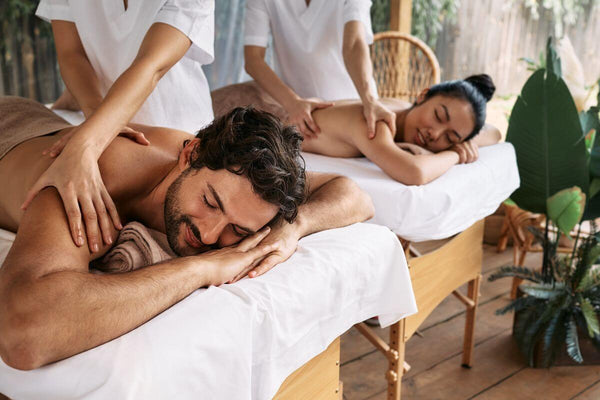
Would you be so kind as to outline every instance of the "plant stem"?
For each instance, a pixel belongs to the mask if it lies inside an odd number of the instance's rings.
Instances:
[[[543,280],[546,284],[550,282],[549,265],[549,229],[550,221],[547,216],[544,232],[543,256],[542,270],[542,274]]]
[[[579,223],[578,228],[577,234],[573,245],[573,251],[572,249],[571,259],[569,264],[572,267],[577,247],[577,246],[581,231],[581,223]]]

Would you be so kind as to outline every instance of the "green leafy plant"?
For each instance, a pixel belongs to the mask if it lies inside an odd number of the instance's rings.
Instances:
[[[543,258],[541,272],[518,266],[505,266],[491,276],[490,281],[505,277],[516,277],[529,282],[520,286],[524,295],[497,312],[516,311],[514,334],[521,350],[526,356],[529,364],[533,366],[536,347],[541,346],[543,357],[542,366],[552,365],[564,342],[568,354],[574,361],[583,362],[579,345],[579,332],[586,332],[600,351],[600,329],[598,319],[600,311],[600,270],[593,266],[600,255],[600,239],[594,220],[600,213],[600,138],[596,133],[600,131],[600,109],[598,105],[578,115],[571,95],[561,76],[561,65],[551,39],[548,39],[544,67],[535,71],[525,84],[511,114],[507,136],[507,141],[512,143],[515,148],[521,181],[520,187],[511,195],[511,199],[521,208],[548,216],[544,231],[531,230],[543,246]],[[574,228],[577,232],[572,253],[568,255],[558,255],[557,250],[561,235],[570,236]],[[591,232],[587,235],[581,235],[581,221],[590,220]]]

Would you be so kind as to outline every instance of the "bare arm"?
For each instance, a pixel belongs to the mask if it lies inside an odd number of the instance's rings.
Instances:
[[[319,128],[312,118],[311,112],[316,109],[331,106],[333,103],[304,99],[299,96],[279,78],[264,60],[266,49],[265,47],[247,45],[244,47],[245,69],[248,74],[268,93],[285,108],[289,115],[289,122],[297,126],[302,134],[309,138],[320,132]]]
[[[343,48],[343,56],[345,65],[363,104],[363,112],[367,125],[367,132],[369,137],[373,139],[375,132],[375,125],[376,121],[381,120],[385,121],[394,135],[396,130],[395,119],[395,114],[377,100],[377,96],[370,84],[373,75],[372,64],[370,57],[368,46],[365,40],[365,33],[363,24],[359,21],[349,21],[344,25]]]
[[[150,28],[144,38],[136,58],[130,67],[117,79],[96,111],[82,124],[72,131],[72,135],[61,154],[36,182],[30,190],[22,207],[26,207],[43,187],[53,186],[57,188],[64,202],[71,228],[72,237],[75,243],[82,245],[85,231],[91,249],[95,251],[103,243],[112,243],[112,238],[108,231],[112,223],[116,228],[120,226],[116,208],[104,185],[97,164],[98,158],[119,132],[129,121],[141,106],[161,78],[185,53],[191,45],[190,39],[175,28],[161,23],[155,23]],[[85,230],[81,218],[81,212],[86,218]]]
[[[300,206],[296,221],[291,224],[280,220],[263,243],[278,242],[280,245],[279,249],[265,259],[247,275],[255,277],[263,274],[278,264],[288,259],[296,251],[298,240],[303,237],[319,231],[341,227],[366,220],[374,216],[374,207],[371,199],[368,194],[361,190],[356,183],[349,178],[333,174],[325,174],[309,172],[307,178],[309,197],[305,204]],[[244,276],[240,275],[237,279]]]
[[[475,144],[480,147],[492,145],[500,142],[502,137],[501,132],[494,126],[489,124],[485,124],[481,130],[479,134],[472,139]]]
[[[198,256],[181,258],[128,273],[99,275],[88,273],[88,266],[91,256],[86,247],[76,247],[71,241],[62,202],[54,188],[40,193],[22,218],[17,237],[0,271],[0,355],[7,364],[17,369],[32,369],[70,356],[99,345],[130,331],[185,297],[199,287],[226,282],[277,247],[256,244],[269,232],[264,231],[231,248],[223,249]]]
[[[52,27],[53,33],[61,75],[66,86],[73,96],[86,116],[89,117],[94,110],[98,107],[102,100],[102,96],[98,79],[96,74],[88,59],[82,44],[75,24],[71,22],[59,20],[52,20]]]

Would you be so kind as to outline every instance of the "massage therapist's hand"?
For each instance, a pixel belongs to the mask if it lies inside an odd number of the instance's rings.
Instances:
[[[382,120],[387,124],[393,136],[396,134],[396,114],[385,106],[378,100],[375,100],[370,102],[363,102],[363,112],[367,125],[367,130],[369,139],[373,139],[375,137],[376,129],[376,122]]]
[[[463,142],[459,143],[453,145],[449,150],[453,151],[457,153],[459,157],[459,164],[471,163],[477,160],[479,155],[478,148],[477,144],[473,142],[473,140]]]
[[[267,272],[275,266],[285,261],[296,251],[298,242],[300,238],[295,229],[295,225],[281,219],[278,223],[273,226],[270,233],[262,242],[264,245],[271,244],[278,246],[271,254],[266,257],[253,269],[244,272],[235,277],[234,282],[242,278],[247,275],[251,278],[257,277]]]
[[[80,246],[84,245],[84,234],[87,235],[88,245],[91,252],[96,252],[101,248],[102,242],[110,245],[113,241],[112,226],[118,229],[122,228],[117,210],[102,180],[98,165],[98,156],[94,154],[88,149],[76,146],[70,141],[60,155],[38,179],[29,191],[21,208],[25,209],[39,192],[45,187],[54,186],[58,191],[63,201],[73,239],[76,245]],[[82,213],[85,224],[85,229],[82,219]]]
[[[208,263],[209,283],[216,286],[226,283],[234,282],[237,276],[244,276],[261,261],[271,253],[278,250],[279,243],[271,241],[267,242],[264,240],[270,232],[270,228],[267,227],[252,235],[237,244],[219,249],[210,251],[193,257],[197,257]]]
[[[76,130],[72,129],[55,142],[51,147],[43,151],[42,155],[50,155],[51,157],[55,157],[59,155],[62,151]],[[119,136],[127,138],[139,144],[144,145],[149,145],[150,143],[142,132],[136,130],[128,126],[126,126],[120,131]]]
[[[288,123],[297,126],[301,134],[307,139],[314,138],[321,132],[320,129],[312,117],[312,112],[317,109],[327,108],[335,104],[332,102],[323,102],[322,100],[315,98],[305,99],[299,98],[285,108],[289,115]]]

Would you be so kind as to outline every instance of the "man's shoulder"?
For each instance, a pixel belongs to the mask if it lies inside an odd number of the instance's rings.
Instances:
[[[157,182],[161,179],[165,169],[170,163],[176,161],[184,140],[193,138],[193,136],[185,132],[166,128],[152,127],[136,124],[132,124],[133,128],[142,132],[149,141],[150,145],[141,145],[127,138],[117,137],[105,151],[100,158],[99,165],[106,188],[115,201],[138,196],[152,189]]]

